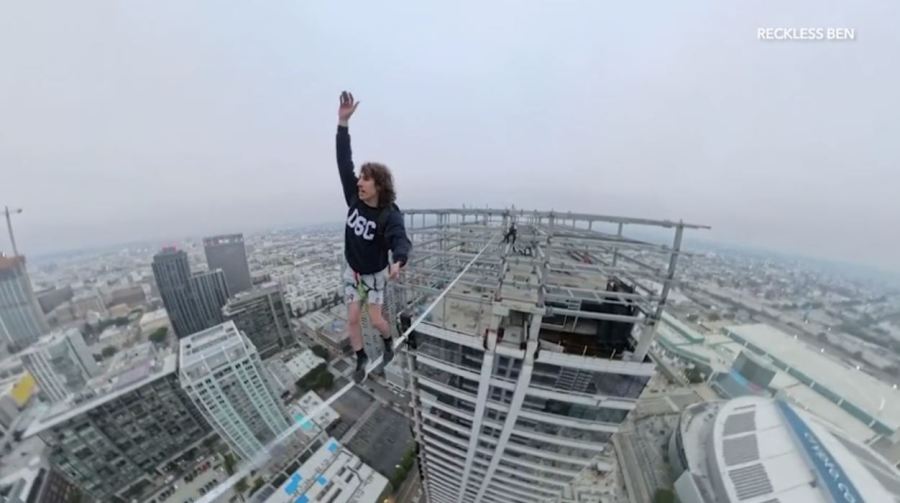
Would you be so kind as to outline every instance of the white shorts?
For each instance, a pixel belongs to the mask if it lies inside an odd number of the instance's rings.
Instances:
[[[345,302],[365,302],[380,305],[384,303],[384,290],[387,284],[388,276],[388,268],[372,274],[360,274],[355,271],[346,263],[342,277],[344,285],[345,297]]]

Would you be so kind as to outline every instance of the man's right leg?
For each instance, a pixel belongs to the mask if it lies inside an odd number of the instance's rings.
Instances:
[[[368,358],[364,350],[364,342],[362,337],[361,316],[361,302],[358,300],[350,300],[348,303],[348,330],[351,347],[356,355],[357,361],[356,368],[353,375],[354,382],[361,383],[365,378],[365,369],[368,362]]]

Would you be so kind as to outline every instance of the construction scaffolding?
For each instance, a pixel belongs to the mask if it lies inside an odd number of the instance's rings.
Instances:
[[[413,242],[413,252],[399,281],[389,283],[384,308],[396,331],[394,345],[407,381],[418,463],[429,503],[507,501],[495,489],[510,472],[503,465],[528,452],[538,463],[547,463],[546,457],[599,467],[610,466],[605,457],[605,445],[634,405],[655,367],[647,355],[672,285],[685,229],[707,229],[688,223],[584,214],[493,209],[406,210],[406,229]],[[296,422],[200,501],[212,502],[248,474],[263,467],[304,424]],[[467,445],[449,472],[436,472],[435,433],[452,443]],[[583,413],[595,414],[590,421],[557,415],[564,409],[534,409],[548,399],[557,406],[560,400],[580,404]],[[307,415],[314,417],[354,387],[351,381],[326,399],[321,406]],[[554,437],[559,439],[537,449],[518,444],[524,436],[537,443]],[[570,488],[551,491],[553,501],[573,501]],[[367,374],[382,366],[380,354],[368,364]],[[669,231],[671,241],[660,241],[659,231]],[[485,457],[484,441],[493,446],[487,462]],[[462,437],[446,437],[454,428]],[[533,499],[520,491],[517,498]],[[510,232],[513,221],[517,224],[514,236]],[[453,481],[440,482],[449,473]]]
[[[415,249],[400,283],[393,285],[396,302],[392,314],[402,310],[411,320],[433,301],[486,244],[484,251],[424,321],[465,334],[484,337],[486,330],[506,325],[502,338],[506,339],[510,323],[491,322],[492,315],[515,316],[515,311],[542,315],[541,346],[565,352],[636,361],[645,360],[675,276],[684,230],[709,228],[704,226],[672,221],[628,218],[586,214],[493,209],[406,210],[407,229]],[[513,221],[516,225],[516,240],[503,240]],[[633,234],[651,237],[636,239]]]

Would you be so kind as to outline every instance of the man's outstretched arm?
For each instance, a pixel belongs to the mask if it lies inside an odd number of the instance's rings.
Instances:
[[[399,275],[400,269],[406,265],[412,250],[412,245],[408,237],[405,227],[403,214],[398,211],[392,211],[388,219],[387,226],[385,230],[385,238],[392,252],[393,262],[390,266],[389,273],[390,277],[394,279]]]
[[[341,93],[338,115],[339,119],[336,137],[336,155],[338,167],[346,202],[350,207],[357,196],[357,178],[354,172],[354,168],[349,131],[348,127],[350,118],[360,102],[354,100],[352,94],[345,91]]]

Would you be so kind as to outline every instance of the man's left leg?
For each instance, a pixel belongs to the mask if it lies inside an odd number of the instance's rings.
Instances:
[[[383,363],[387,364],[393,359],[394,355],[390,330],[389,322],[384,318],[381,303],[377,304],[371,302],[367,305],[368,309],[369,319],[371,323],[379,332],[384,344]]]

